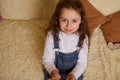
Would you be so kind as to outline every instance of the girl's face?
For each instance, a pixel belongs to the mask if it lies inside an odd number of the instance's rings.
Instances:
[[[59,20],[60,26],[59,24],[61,31],[63,31],[65,33],[70,35],[77,31],[79,28],[79,26],[81,22],[81,17],[79,13],[73,9],[72,8],[68,9],[67,8],[63,8],[61,12],[61,14],[59,18]]]

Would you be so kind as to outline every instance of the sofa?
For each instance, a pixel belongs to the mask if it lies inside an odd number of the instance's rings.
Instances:
[[[58,1],[59,0],[0,0],[0,16],[2,17],[0,20],[0,80],[44,80],[43,68],[42,63],[42,57],[44,48],[45,36],[46,36],[45,32],[47,27],[49,23],[50,18],[53,12]],[[90,34],[90,43],[88,57],[88,65],[86,70],[84,74],[84,80],[120,80],[120,30],[120,0],[81,0],[84,6],[86,13]]]

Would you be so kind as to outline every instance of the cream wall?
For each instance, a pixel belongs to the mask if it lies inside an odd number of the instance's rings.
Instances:
[[[54,4],[58,1],[54,0],[0,0],[0,10],[1,14],[4,19],[9,19],[22,20],[26,20],[30,19],[37,18],[37,19],[43,17],[44,15],[44,18],[48,18],[51,14],[53,11],[56,4]]]
[[[106,16],[116,12],[120,11],[120,0],[88,0],[94,7]]]

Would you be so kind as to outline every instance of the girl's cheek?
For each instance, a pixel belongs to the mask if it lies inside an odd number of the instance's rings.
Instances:
[[[59,25],[62,27],[65,27],[67,25],[64,23]]]

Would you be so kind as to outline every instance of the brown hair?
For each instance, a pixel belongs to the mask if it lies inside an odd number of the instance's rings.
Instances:
[[[80,36],[79,40],[79,44],[81,48],[82,47],[85,37],[86,34],[89,38],[88,24],[87,26],[87,23],[85,13],[84,8],[81,2],[79,1],[81,0],[60,0],[57,5],[55,9],[55,11],[51,18],[50,23],[49,23],[47,31],[52,31],[53,37],[54,35],[57,39],[58,40],[59,40],[57,35],[58,35],[60,30],[59,23],[59,17],[61,14],[62,9],[64,8],[71,9],[71,8],[78,12],[81,16],[81,22],[79,26],[79,28],[77,32],[79,33],[79,38]]]

